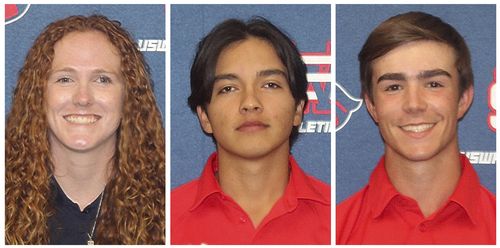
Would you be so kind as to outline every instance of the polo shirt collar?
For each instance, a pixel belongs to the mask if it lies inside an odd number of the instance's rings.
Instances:
[[[386,157],[382,156],[370,177],[369,186],[367,196],[367,202],[368,206],[372,206],[373,219],[379,217],[392,199],[400,193],[395,189],[395,188],[390,181],[385,168],[385,158]]]
[[[218,165],[217,152],[213,152],[208,158],[204,168],[200,177],[198,181],[198,188],[194,203],[190,210],[194,210],[209,196],[216,193],[223,193],[214,174],[218,171]]]
[[[468,159],[464,154],[460,154],[460,159],[462,167],[462,174],[460,178],[456,188],[454,192],[450,197],[450,201],[453,201],[460,205],[466,212],[473,223],[478,225],[480,216],[480,208],[476,207],[479,200],[478,197],[480,194],[480,187],[481,189],[480,181],[477,174]]]
[[[330,200],[326,198],[314,187],[310,180],[315,180],[308,176],[300,167],[292,155],[289,156],[290,175],[289,182],[285,190],[283,198],[286,204],[287,210],[291,211],[295,208],[299,199],[306,199],[320,202],[324,204],[330,204]],[[214,174],[218,171],[218,164],[217,153],[215,152],[210,155],[207,161],[204,169],[199,179],[197,192],[194,203],[190,210],[196,209],[208,197],[213,194],[222,193],[222,191]]]
[[[474,225],[478,222],[480,213],[478,208],[475,207],[480,190],[480,183],[477,175],[469,161],[465,155],[460,154],[460,160],[462,168],[462,173],[454,192],[453,192],[448,201],[453,201],[460,205],[465,211]],[[367,200],[367,204],[372,207],[373,218],[379,217],[390,202],[395,196],[401,195],[395,188],[390,181],[385,168],[385,158],[383,156],[377,165],[370,178]]]
[[[306,174],[300,167],[293,156],[291,154],[289,157],[290,175],[289,182],[286,189],[284,194],[285,200],[288,204],[289,210],[296,207],[298,199],[302,199],[316,201],[328,205],[330,204],[330,200],[326,198],[326,196],[313,186],[311,180],[317,180]]]

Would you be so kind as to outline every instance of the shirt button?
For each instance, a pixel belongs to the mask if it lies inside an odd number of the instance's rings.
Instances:
[[[420,224],[419,225],[419,230],[422,232],[426,232],[428,230],[429,226],[429,224],[427,223],[422,223]]]
[[[246,223],[247,221],[248,220],[244,217],[240,217],[240,222],[242,223]]]

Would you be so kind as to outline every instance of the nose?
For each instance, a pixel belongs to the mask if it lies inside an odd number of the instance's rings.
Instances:
[[[75,90],[74,94],[73,95],[73,104],[80,106],[87,106],[93,103],[94,98],[92,89],[91,89],[89,84],[85,83],[79,83]]]
[[[422,91],[426,89],[420,89],[419,85],[410,85],[410,83],[405,92],[404,98],[404,102],[403,106],[404,110],[405,111],[409,113],[417,113],[425,111],[427,107],[427,103],[425,100],[425,96]]]
[[[249,113],[259,113],[263,111],[263,106],[260,101],[258,96],[257,93],[252,90],[248,90],[242,94],[243,96],[241,103],[240,109],[240,113],[244,114]]]

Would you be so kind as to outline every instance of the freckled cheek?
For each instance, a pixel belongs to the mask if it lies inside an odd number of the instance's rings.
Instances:
[[[124,97],[119,94],[96,94],[95,97],[95,102],[100,105],[107,109],[108,112],[113,112],[121,114],[123,112],[124,102]]]
[[[63,109],[69,104],[71,104],[71,95],[66,92],[54,91],[50,91],[46,92],[46,99],[45,103],[46,109],[49,112],[56,112],[59,110]]]

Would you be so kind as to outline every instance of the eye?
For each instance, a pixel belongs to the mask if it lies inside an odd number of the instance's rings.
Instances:
[[[428,86],[428,87],[432,88],[436,88],[443,87],[443,86],[440,82],[434,81],[432,81],[427,84]]]
[[[281,88],[281,86],[274,82],[266,82],[263,87],[265,88],[269,88],[274,89]]]
[[[402,86],[397,84],[393,84],[388,86],[383,90],[386,91],[397,91],[402,89]]]
[[[58,83],[68,83],[72,82],[72,79],[68,77],[64,76],[65,77],[61,77],[55,81]]]
[[[107,84],[111,83],[112,81],[110,77],[102,75],[100,75],[96,80],[98,83]]]
[[[233,92],[237,89],[236,88],[232,86],[224,86],[224,87],[220,89],[218,93],[220,94],[224,94],[228,93]]]

